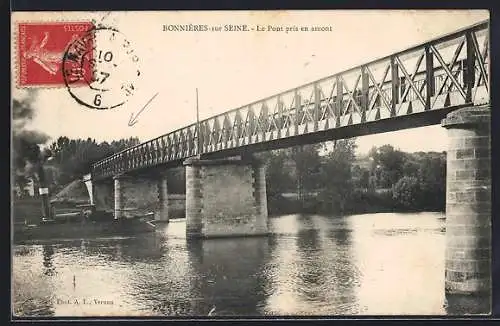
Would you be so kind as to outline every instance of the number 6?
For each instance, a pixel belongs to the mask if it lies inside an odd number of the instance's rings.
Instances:
[[[100,94],[96,94],[94,99],[94,103],[96,106],[100,106],[101,104],[101,96]]]

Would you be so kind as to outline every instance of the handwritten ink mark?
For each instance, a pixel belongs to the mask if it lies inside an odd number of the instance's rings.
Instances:
[[[139,116],[147,107],[152,101],[159,93],[156,93],[143,107],[142,109],[137,112],[135,116],[134,117],[134,113],[132,113],[128,123],[128,126],[132,126],[138,122],[138,120],[137,120]]]

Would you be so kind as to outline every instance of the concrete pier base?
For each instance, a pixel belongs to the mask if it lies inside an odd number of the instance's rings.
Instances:
[[[113,178],[114,182],[114,217],[115,219],[119,219],[123,217],[124,216],[124,212],[123,197],[122,184],[124,180],[124,176],[116,176]]]
[[[445,290],[448,295],[470,295],[491,296],[491,193],[490,130],[490,107],[471,107],[457,110],[450,113],[442,122],[442,126],[447,129],[449,140],[447,155],[447,188],[446,211],[446,252],[445,275]]]
[[[82,183],[83,181],[85,185],[89,196],[90,202],[91,205],[95,205],[94,198],[93,189],[92,178],[90,173],[85,175],[82,178]]]
[[[139,175],[130,175],[122,174],[114,176],[112,180],[111,179],[101,180],[96,182],[92,180],[90,175],[86,175],[82,180],[86,185],[89,195],[91,204],[95,205],[95,209],[98,211],[112,212],[116,219],[135,215],[154,214],[154,219],[159,222],[168,222],[172,210],[179,215],[180,205],[183,210],[184,196],[181,196],[181,202],[179,202],[179,196],[175,197],[172,205],[168,191],[168,180],[166,171],[155,171],[154,173]]]
[[[209,238],[266,235],[268,231],[267,223],[268,219],[265,176],[265,167],[255,159],[243,159],[207,160],[189,159],[184,162],[186,169],[186,233],[188,238]]]
[[[158,214],[155,215],[155,220],[161,222],[165,223],[169,221],[169,206],[168,189],[168,185],[167,178],[166,174],[161,174],[158,179],[158,197],[159,203]]]
[[[114,185],[113,180],[104,180],[96,182],[91,181],[86,181],[87,186],[91,182],[92,194],[89,193],[89,196],[92,195],[92,201],[95,206],[95,210],[98,211],[110,212],[114,212],[114,205],[115,207],[114,198]]]
[[[167,181],[165,175],[156,173],[148,175],[118,175],[114,177],[114,215],[116,219],[121,218],[128,218],[134,216],[154,213],[154,220],[168,221],[168,206]]]

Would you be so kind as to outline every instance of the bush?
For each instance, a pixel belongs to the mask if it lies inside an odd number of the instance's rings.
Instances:
[[[419,182],[417,178],[413,177],[406,177],[406,176],[399,179],[393,187],[392,191],[393,195],[393,199],[403,208],[408,209],[414,209],[419,207],[421,202],[420,200],[421,190]]]
[[[358,214],[378,212],[390,212],[394,210],[394,201],[392,197],[392,192],[382,192],[368,191],[357,189],[352,193],[351,199],[347,208],[348,212],[354,214]]]

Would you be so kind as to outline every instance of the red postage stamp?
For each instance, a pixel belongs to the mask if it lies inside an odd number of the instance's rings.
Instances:
[[[39,86],[43,86],[56,87],[65,85],[63,73],[63,61],[66,49],[74,42],[76,42],[87,34],[93,27],[92,22],[43,22],[35,23],[18,23],[18,86],[22,87]],[[90,66],[83,65],[76,68],[82,71],[78,72],[81,76],[80,81],[83,84],[87,78],[92,72]],[[93,56],[92,42],[85,42],[87,49],[84,49],[88,56]],[[91,60],[84,60],[88,63]]]

